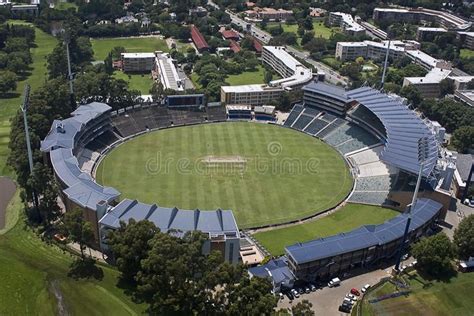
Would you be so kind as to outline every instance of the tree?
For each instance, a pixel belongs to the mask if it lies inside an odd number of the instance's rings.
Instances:
[[[401,88],[400,93],[400,95],[406,98],[409,102],[415,106],[418,106],[422,100],[421,95],[418,89],[412,85],[408,85]]]
[[[451,141],[455,148],[459,151],[463,153],[467,153],[474,145],[474,126],[462,126],[453,132]]]
[[[140,269],[140,261],[147,258],[150,247],[149,242],[159,230],[152,222],[145,220],[137,222],[131,219],[128,224],[121,222],[118,230],[112,232],[108,237],[110,248],[114,254],[116,264],[118,269],[121,273],[122,278],[129,282],[135,282],[135,278]]]
[[[455,248],[445,233],[440,233],[430,237],[423,238],[412,246],[412,255],[416,258],[418,267],[433,276],[440,277],[453,270],[451,262],[455,254]]]
[[[455,87],[453,81],[447,78],[442,80],[441,80],[439,84],[440,93],[439,94],[440,97],[443,97],[449,94],[454,94]]]
[[[269,70],[265,70],[264,75],[264,82],[268,84],[271,80],[272,82],[273,77],[272,72]]]
[[[458,228],[455,229],[453,241],[456,246],[458,255],[462,259],[466,260],[470,257],[474,257],[474,214],[471,214],[463,219],[459,224]]]
[[[94,241],[94,235],[92,226],[90,222],[84,220],[83,213],[81,209],[76,209],[65,213],[63,219],[64,229],[70,240],[79,244],[80,249],[81,253],[81,259],[84,260],[85,258],[84,251],[87,246],[91,246]]]
[[[294,306],[292,308],[292,314],[296,316],[311,316],[315,315],[315,313],[312,309],[312,303],[305,299],[300,302],[299,302]]]
[[[309,32],[304,32],[304,33],[301,40],[301,45],[304,45],[311,41],[314,37],[315,33],[311,31],[307,31]]]
[[[268,280],[256,277],[249,279],[248,275],[246,272],[237,285],[232,285],[227,287],[228,298],[228,302],[223,304],[224,308],[225,314],[230,315],[269,315],[277,305],[277,298],[272,295],[271,292],[272,286]]]
[[[4,96],[7,92],[16,90],[17,86],[17,76],[14,72],[8,71],[2,71],[4,72],[0,72],[0,94]]]
[[[28,70],[28,66],[21,58],[17,57],[12,57],[14,58],[9,58],[9,60],[7,62],[7,68],[8,70],[17,74],[21,74]]]
[[[155,102],[159,102],[162,98],[164,93],[164,88],[163,84],[159,81],[155,82],[154,82],[151,89],[150,88],[150,93],[152,96],[152,97]]]
[[[311,30],[313,29],[313,25],[312,18],[309,16],[307,16],[303,21],[303,27],[307,30]]]

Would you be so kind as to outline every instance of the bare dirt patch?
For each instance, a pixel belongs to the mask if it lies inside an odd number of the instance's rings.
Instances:
[[[202,161],[209,165],[218,164],[245,164],[247,160],[244,158],[240,156],[205,156],[207,157],[203,157]]]
[[[3,229],[5,227],[6,219],[6,210],[8,205],[10,201],[13,197],[16,191],[16,186],[14,182],[9,178],[7,177],[0,177],[0,229]]]

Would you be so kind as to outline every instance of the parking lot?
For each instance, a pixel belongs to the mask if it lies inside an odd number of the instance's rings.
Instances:
[[[331,288],[326,286],[308,294],[302,294],[299,298],[295,298],[290,304],[289,298],[285,296],[284,299],[279,301],[278,308],[290,308],[292,306],[305,299],[309,301],[313,304],[313,310],[319,315],[348,315],[345,313],[339,312],[338,308],[341,304],[345,295],[349,293],[352,288],[355,288],[359,290],[367,283],[372,285],[378,282],[381,278],[389,276],[391,272],[391,267],[387,267],[389,268],[377,270],[345,279],[341,279],[341,285]]]

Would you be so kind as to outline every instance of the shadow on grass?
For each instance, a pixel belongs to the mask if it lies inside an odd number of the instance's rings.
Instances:
[[[421,269],[417,270],[417,271],[422,279],[426,281],[431,281],[429,282],[436,281],[446,283],[451,283],[451,279],[457,277],[458,272],[451,266],[447,267],[443,268],[445,269],[440,270],[440,272],[435,275],[431,274],[428,272]]]
[[[140,295],[137,290],[137,286],[136,282],[128,280],[121,278],[119,278],[117,283],[117,287],[123,290],[126,295],[129,296],[134,303],[140,304],[145,302],[145,298]]]
[[[12,92],[8,92],[3,94],[2,95],[1,93],[0,98],[4,99],[8,99],[17,98],[20,96],[20,93]]]
[[[104,276],[103,270],[99,267],[95,265],[95,259],[87,258],[83,260],[77,259],[70,264],[70,269],[68,273],[68,276],[76,280],[81,279],[89,279],[93,278],[97,280],[102,280]]]

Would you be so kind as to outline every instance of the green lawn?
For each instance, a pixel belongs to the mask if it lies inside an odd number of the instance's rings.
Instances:
[[[128,82],[129,84],[129,89],[133,89],[138,90],[144,95],[148,95],[151,88],[153,84],[153,81],[150,73],[146,74],[128,74],[124,73],[121,71],[115,71],[114,73],[114,77],[118,79],[122,79]]]
[[[451,278],[448,282],[436,281],[430,281],[423,279],[417,272],[412,272],[409,280],[412,292],[406,296],[389,299],[376,303],[371,304],[365,298],[362,308],[363,315],[438,315],[473,315],[473,305],[472,294],[474,291],[474,273],[460,273],[455,277]],[[370,293],[367,299],[371,299],[386,294],[393,293],[397,290],[394,285],[390,283],[386,283]]]
[[[76,11],[77,11],[77,7],[78,8],[76,4],[72,2],[68,2],[65,0],[59,0],[55,1],[55,9],[60,10],[66,10],[72,8]]]
[[[92,45],[94,52],[94,60],[104,60],[112,49],[117,46],[121,46],[125,48],[127,52],[144,52],[165,51],[169,51],[165,40],[161,39],[157,37],[135,37],[131,38],[109,38],[91,39]]]
[[[340,28],[336,27],[326,27],[322,21],[316,21],[314,22],[313,23],[313,30],[315,33],[315,37],[322,37],[328,39],[333,34],[331,33],[336,33],[341,31]]]
[[[460,49],[460,57],[463,58],[469,59],[474,58],[474,50],[463,48],[465,49]]]
[[[25,82],[29,83],[33,91],[42,85],[47,78],[46,57],[54,48],[56,44],[56,39],[37,28],[35,28],[36,38],[36,43],[37,47],[31,49],[33,62],[30,66],[31,68],[31,72],[25,80],[18,82],[17,88],[13,97],[6,99],[0,99],[0,175],[12,175],[12,171],[6,166],[6,162],[9,152],[8,146],[10,130],[10,120],[14,115],[18,109],[21,103],[21,94],[23,93]],[[15,20],[11,23],[20,24],[28,24],[25,22]]]
[[[347,204],[341,209],[334,213],[320,219],[301,224],[254,234],[254,237],[273,255],[280,255],[284,253],[284,247],[299,242],[303,242],[322,237],[324,237],[352,230],[366,224],[379,224],[399,214],[394,210],[373,206],[357,204]]]
[[[326,27],[323,22],[324,21],[313,21],[313,30],[315,34],[315,37],[320,37],[328,39],[332,34],[332,33],[336,32],[336,33],[341,31],[340,28],[336,27]],[[298,46],[300,45],[301,39],[298,35],[297,32],[298,28],[298,24],[289,24],[283,23],[273,22],[268,24],[268,27],[274,27],[278,25],[279,24],[281,24],[284,31],[285,32],[293,33],[297,34],[297,38]]]
[[[26,228],[21,220],[3,236],[0,230],[0,303],[0,315],[49,315],[58,314],[58,299],[55,294],[62,296],[65,310],[62,314],[77,315],[137,315],[142,313],[146,306],[133,303],[130,298],[117,285],[119,272],[107,266],[101,266],[104,275],[102,280],[75,280],[67,276],[69,266],[75,257],[63,251],[57,247],[48,245]],[[9,208],[9,219],[14,218],[10,213],[19,213],[22,209],[22,204],[17,193]]]
[[[151,133],[135,138],[113,150],[101,163],[97,172],[97,182],[112,186],[122,192],[122,198],[132,198],[148,203],[157,203],[161,206],[189,209],[213,209],[220,208],[233,210],[238,223],[241,228],[289,221],[311,215],[336,205],[347,195],[352,186],[352,179],[344,160],[335,150],[317,139],[295,131],[270,125],[244,122],[235,122],[174,128]],[[208,164],[203,159],[212,156],[228,159],[227,164],[222,163]],[[244,167],[237,162],[238,157],[245,161]]]

